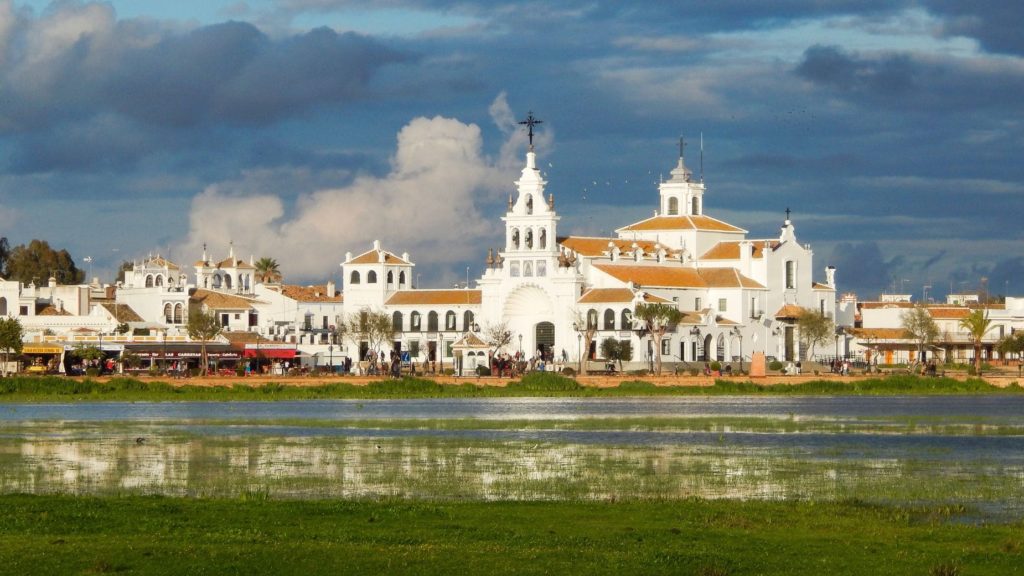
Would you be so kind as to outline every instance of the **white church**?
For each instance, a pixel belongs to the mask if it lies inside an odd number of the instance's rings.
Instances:
[[[787,216],[777,238],[747,239],[747,231],[704,214],[706,185],[686,167],[682,153],[668,180],[661,183],[655,216],[617,229],[615,237],[558,236],[559,214],[538,167],[532,141],[503,221],[504,248],[487,254],[487,269],[475,288],[434,290],[413,288],[413,263],[408,253],[397,255],[374,242],[372,250],[355,256],[349,252],[342,264],[345,311],[383,311],[392,316],[395,333],[392,347],[409,352],[414,360],[454,361],[468,342],[480,342],[488,327],[505,324],[513,336],[505,351],[575,365],[580,361],[599,360],[599,343],[609,337],[633,342],[633,367],[647,365],[654,353],[650,338],[632,320],[633,309],[641,302],[671,303],[684,313],[683,321],[663,339],[661,354],[667,366],[711,361],[738,362],[757,351],[783,360],[801,357],[796,319],[807,308],[835,318],[835,269],[825,269],[826,284],[813,282],[813,251],[797,242],[794,226]]]

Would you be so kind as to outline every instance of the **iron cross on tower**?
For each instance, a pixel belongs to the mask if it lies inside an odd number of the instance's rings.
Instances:
[[[532,111],[530,111],[527,116],[526,120],[517,123],[521,125],[526,125],[528,128],[529,144],[529,148],[531,152],[534,150],[533,143],[533,137],[534,135],[533,130],[534,126],[544,122],[533,117]]]

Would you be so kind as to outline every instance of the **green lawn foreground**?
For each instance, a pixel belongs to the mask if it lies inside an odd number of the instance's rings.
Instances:
[[[466,380],[459,384],[442,384],[428,379],[407,377],[396,380],[383,380],[360,385],[342,380],[311,386],[293,386],[270,382],[255,387],[245,383],[229,383],[219,386],[174,385],[159,381],[142,381],[131,378],[112,378],[106,381],[48,376],[16,376],[0,379],[0,402],[133,401],[252,401],[342,399],[525,397],[557,396],[566,397],[756,395],[890,395],[997,394],[1021,394],[1024,389],[1015,382],[1005,387],[994,386],[980,379],[931,378],[908,375],[893,375],[877,378],[847,381],[823,379],[796,384],[763,385],[748,381],[716,380],[712,386],[658,386],[643,380],[625,379],[618,386],[605,388],[583,386],[573,379],[555,373],[532,373],[506,386],[489,386],[486,380]]]
[[[1024,525],[975,525],[950,519],[950,510],[886,508],[855,503],[782,503],[690,500],[649,502],[533,502],[275,501],[254,494],[233,501],[147,497],[0,496],[0,573],[9,574],[500,574],[684,574],[724,576],[750,574],[921,574],[1008,575],[1024,573]]]

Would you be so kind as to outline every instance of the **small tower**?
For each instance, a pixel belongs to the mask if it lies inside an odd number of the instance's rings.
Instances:
[[[692,172],[685,164],[685,140],[680,137],[679,146],[679,154],[677,166],[670,173],[670,178],[659,185],[661,216],[703,215],[703,195],[705,191],[705,186],[702,180],[694,181]]]

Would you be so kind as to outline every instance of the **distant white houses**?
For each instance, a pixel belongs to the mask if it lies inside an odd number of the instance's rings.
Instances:
[[[91,299],[89,287],[38,287],[0,281],[0,314],[14,314],[31,326],[50,327],[48,340],[59,340],[68,333],[56,320],[36,321],[45,305],[91,321],[67,322],[109,335],[127,322],[132,331],[120,336],[131,349],[133,338],[147,338],[146,346],[187,339],[184,332],[190,310],[196,307],[216,315],[226,333],[222,343],[235,342],[243,359],[257,346],[263,351],[292,347],[292,362],[321,366],[364,357],[370,344],[340,339],[337,328],[348,316],[364,311],[383,312],[392,319],[393,335],[380,352],[398,351],[412,362],[438,362],[451,367],[472,356],[472,365],[485,364],[479,357],[487,330],[502,325],[511,337],[501,352],[568,364],[600,359],[600,342],[608,337],[633,343],[633,367],[647,364],[655,353],[651,336],[634,319],[638,304],[660,302],[680,309],[684,319],[663,338],[661,353],[668,365],[743,360],[756,351],[786,360],[803,358],[796,318],[808,309],[837,319],[835,269],[826,268],[821,282],[814,281],[813,250],[797,240],[795,224],[787,212],[777,236],[751,239],[743,229],[708,215],[705,182],[688,169],[682,156],[652,199],[653,216],[621,227],[611,237],[561,236],[554,195],[547,191],[532,143],[506,212],[496,224],[500,245],[486,251],[486,270],[473,286],[427,290],[413,284],[415,264],[410,254],[389,251],[377,240],[363,253],[346,252],[341,265],[343,291],[330,282],[310,287],[258,281],[254,261],[237,259],[232,245],[225,259],[215,260],[205,250],[190,276],[181,266],[156,255],[134,265],[108,297]],[[839,312],[853,314],[848,305]]]

